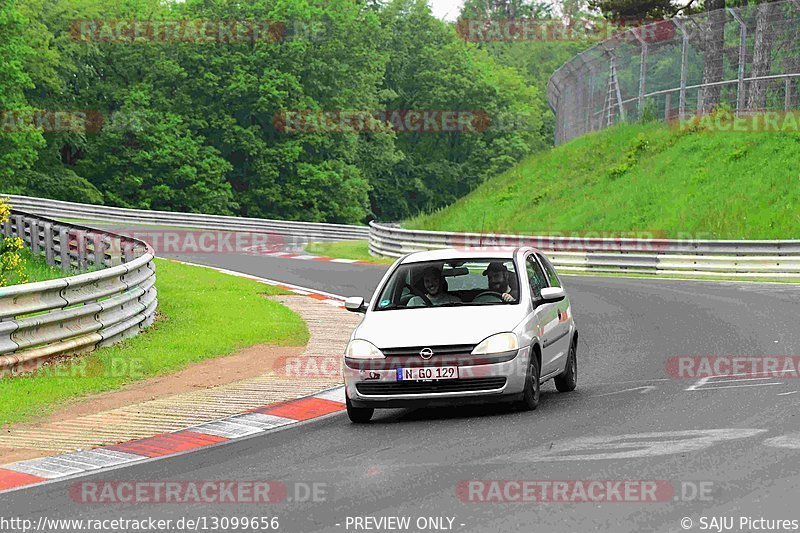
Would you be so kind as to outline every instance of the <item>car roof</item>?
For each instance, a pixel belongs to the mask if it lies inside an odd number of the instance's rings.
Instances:
[[[457,249],[453,248],[411,253],[402,260],[401,264],[405,264],[432,261],[439,261],[455,259],[481,259],[486,258],[509,259],[513,259],[519,247],[487,247],[481,248]]]

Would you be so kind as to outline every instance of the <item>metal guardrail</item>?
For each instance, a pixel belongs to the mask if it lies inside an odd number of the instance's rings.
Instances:
[[[85,204],[22,196],[0,194],[11,199],[10,203],[17,208],[45,216],[63,218],[72,218],[105,222],[118,222],[167,226],[213,230],[225,230],[241,232],[270,233],[299,236],[312,240],[354,240],[367,239],[370,229],[365,226],[275,220],[189,213],[141,210]]]
[[[562,236],[534,236],[445,232],[402,229],[373,222],[370,226],[369,248],[372,255],[384,257],[397,257],[410,252],[445,248],[498,247],[532,246],[545,252],[560,271],[618,273],[707,276],[783,278],[800,278],[800,241],[672,240],[667,239],[585,238]]]
[[[73,224],[67,224],[19,210],[14,205],[10,219],[1,228],[5,237],[20,237],[34,253],[43,253],[48,264],[59,266],[66,271],[93,269],[98,270],[49,281],[0,287],[0,375],[32,370],[52,356],[86,352],[133,336],[153,322],[157,305],[156,277],[152,254],[144,242],[112,233]]]

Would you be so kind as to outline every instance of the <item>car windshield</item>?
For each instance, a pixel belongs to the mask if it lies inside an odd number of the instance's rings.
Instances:
[[[405,264],[398,267],[383,287],[375,307],[376,311],[433,307],[444,307],[490,305],[513,305],[519,302],[519,282],[513,260],[507,259],[458,259]]]

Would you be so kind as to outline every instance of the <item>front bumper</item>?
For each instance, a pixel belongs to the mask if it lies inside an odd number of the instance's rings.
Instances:
[[[364,364],[342,366],[347,395],[354,407],[394,408],[472,403],[482,403],[515,399],[522,394],[529,360],[530,348],[526,347],[500,358],[501,362],[489,362],[493,358],[478,356],[472,361],[480,364],[468,364],[469,360],[462,360],[457,363],[460,378],[453,380],[429,381],[397,381],[397,363],[389,361],[374,360]],[[424,361],[404,362],[405,367],[429,366],[455,364],[447,361]]]

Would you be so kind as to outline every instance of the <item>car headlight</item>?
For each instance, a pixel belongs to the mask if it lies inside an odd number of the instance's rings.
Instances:
[[[519,343],[516,335],[513,333],[507,332],[509,333],[501,333],[493,335],[485,339],[475,347],[471,354],[479,355],[492,354],[506,352],[519,349]]]
[[[385,358],[384,354],[373,344],[365,340],[356,339],[349,342],[345,351],[345,357],[355,359],[368,359]]]

